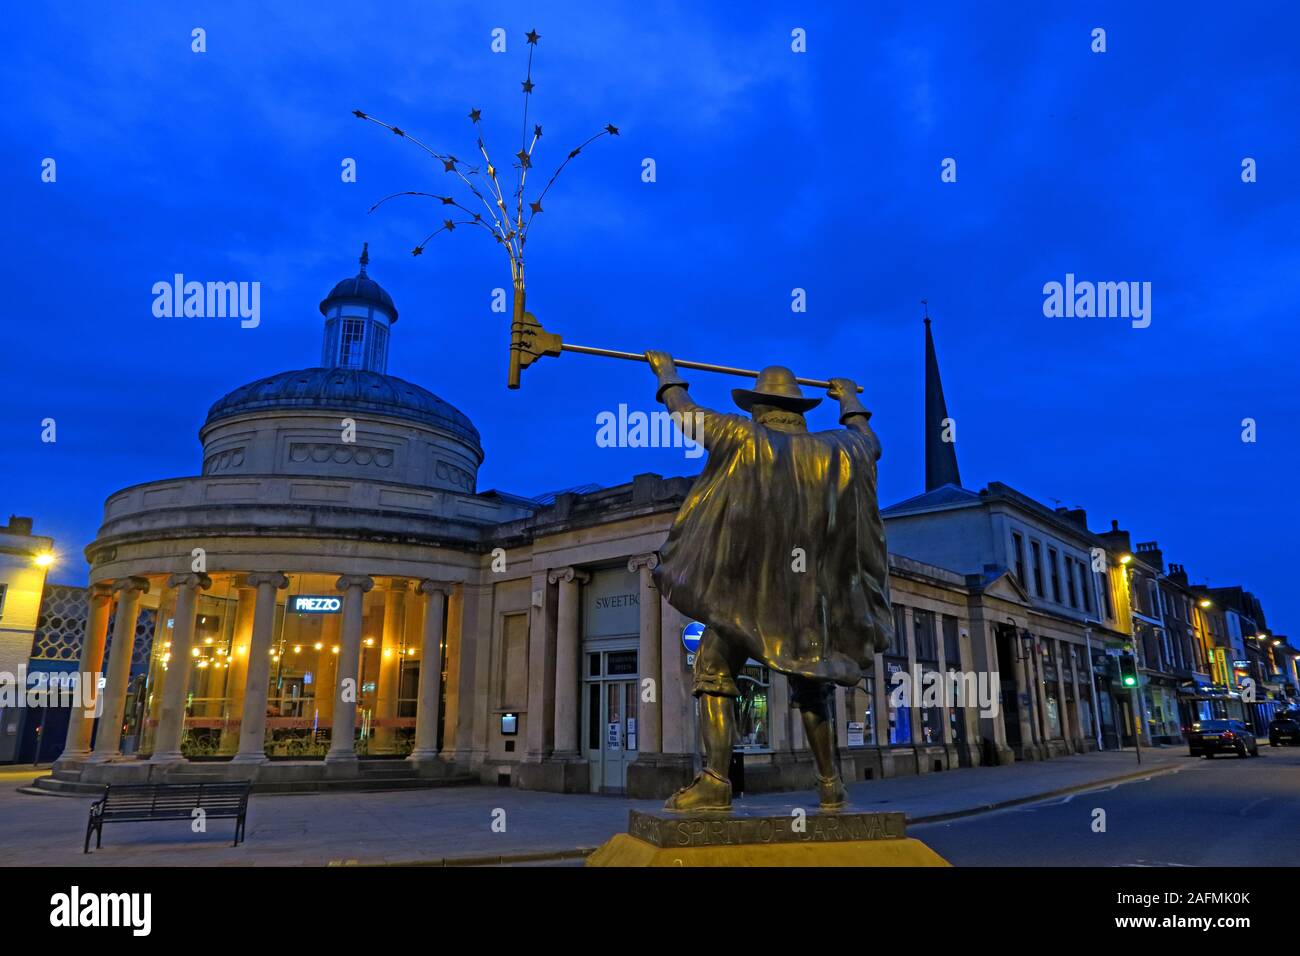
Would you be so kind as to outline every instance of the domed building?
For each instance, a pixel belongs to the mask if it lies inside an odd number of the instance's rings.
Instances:
[[[239,386],[212,403],[201,426],[199,474],[129,486],[107,497],[101,528],[85,552],[91,567],[79,672],[104,675],[100,717],[72,715],[63,754],[39,787],[84,792],[107,783],[247,779],[261,790],[424,785],[467,779],[538,789],[664,797],[691,778],[697,763],[698,718],[689,692],[693,623],[661,599],[650,572],[692,479],[643,474],[616,488],[584,487],[530,499],[477,486],[484,450],[473,422],[448,400],[386,371],[398,307],[369,272],[364,249],[359,272],[335,285],[319,306],[325,322],[320,366],[283,372]],[[979,761],[978,712],[967,707],[962,718],[895,719],[882,680],[837,692],[839,713],[849,716],[843,761],[852,780]],[[753,661],[745,673],[739,742],[749,791],[811,786],[813,764],[784,682]],[[972,621],[964,577],[908,559],[891,558],[894,604],[912,603],[954,636]],[[915,664],[910,646],[904,656],[877,663],[881,675]],[[149,660],[132,677],[132,654]]]
[[[386,372],[398,311],[390,295],[368,273],[368,250],[362,250],[359,273],[336,284],[319,306],[324,322],[321,364],[244,383],[212,403],[200,429],[201,473],[126,487],[107,498],[102,526],[87,552],[92,578],[81,671],[105,671],[103,717],[73,721],[54,781],[74,785],[183,778],[252,778],[259,786],[284,789],[330,781],[475,775],[485,780],[569,790],[622,789],[627,765],[648,742],[647,728],[637,729],[634,688],[643,622],[638,608],[652,559],[689,482],[648,476],[620,488],[528,498],[477,488],[484,453],[478,431],[462,411],[435,393]],[[157,614],[148,677],[132,686],[128,659],[133,622],[150,609]],[[685,691],[674,699],[678,779],[689,770],[693,725]],[[652,591],[655,672],[662,657],[659,596]],[[623,727],[617,762],[608,747],[610,723]],[[596,750],[595,772],[583,754]]]

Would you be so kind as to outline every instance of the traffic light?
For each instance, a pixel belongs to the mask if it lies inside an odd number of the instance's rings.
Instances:
[[[1120,684],[1127,689],[1137,688],[1138,683],[1138,676],[1136,662],[1134,655],[1130,653],[1121,653],[1118,658],[1119,664]]]

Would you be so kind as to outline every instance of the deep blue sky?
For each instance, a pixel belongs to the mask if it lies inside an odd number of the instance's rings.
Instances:
[[[546,129],[535,159],[543,171],[608,121],[623,131],[583,152],[552,190],[529,244],[529,308],[570,341],[755,367],[779,361],[808,376],[850,375],[862,383],[884,445],[880,498],[887,504],[921,491],[922,297],[928,297],[966,486],[1001,480],[1044,501],[1086,506],[1095,529],[1116,519],[1203,580],[1255,589],[1276,631],[1287,632],[1300,612],[1290,559],[1300,522],[1292,505],[1297,457],[1297,120],[1300,17],[1280,2],[1237,9],[1089,3],[1086,14],[1059,4],[846,4],[834,13],[781,4],[571,4],[536,14],[522,4],[216,4],[18,4],[7,13],[0,68],[7,107],[0,114],[5,203],[4,401],[0,422],[0,511],[32,515],[65,555],[54,579],[79,582],[106,495],[125,485],[199,471],[198,429],[210,403],[242,382],[319,362],[321,296],[354,269],[362,240],[371,242],[371,270],[400,306],[389,370],[454,402],[477,422],[488,454],[478,484],[528,494],[585,483],[616,484],[639,472],[690,473],[699,466],[673,451],[596,448],[594,414],[620,404],[651,408],[653,383],[645,367],[571,355],[529,369],[521,392],[505,390],[506,320],[489,310],[491,289],[510,283],[503,253],[483,235],[439,236],[418,260],[408,254],[442,210],[413,200],[366,215],[371,201],[398,189],[444,190],[450,179],[413,147],[349,114],[361,107],[463,157],[474,152],[466,111],[476,105],[503,167],[516,147],[527,29],[540,30],[531,118]],[[178,271],[192,279],[261,281],[263,324],[152,317],[151,285]],[[1041,286],[1065,277],[1153,283],[1153,324],[1139,331],[1120,319],[1045,319]],[[693,395],[724,407],[735,379],[694,373]],[[791,288],[807,289],[808,314],[790,313]],[[490,53],[490,30],[507,28],[509,52]],[[957,158],[958,183],[940,183],[942,158]],[[39,442],[44,417],[58,420],[58,444]],[[791,28],[807,29],[808,53],[790,52]],[[340,182],[342,158],[357,159],[359,183]],[[1258,160],[1259,182],[1240,182],[1244,156]],[[42,158],[57,159],[58,183],[40,182]],[[192,27],[207,29],[207,53],[190,52]],[[1258,420],[1258,443],[1240,441],[1242,418]],[[1106,28],[1108,52],[1090,52],[1090,30]],[[640,182],[642,158],[657,160],[658,182]]]

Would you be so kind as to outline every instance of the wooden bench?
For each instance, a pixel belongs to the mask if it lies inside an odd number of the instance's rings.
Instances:
[[[96,849],[102,847],[102,829],[105,822],[193,821],[196,809],[203,810],[203,819],[236,819],[234,846],[238,846],[244,835],[246,815],[251,782],[235,782],[178,784],[107,785],[101,798],[91,805],[83,852],[88,853],[92,833],[96,835]]]

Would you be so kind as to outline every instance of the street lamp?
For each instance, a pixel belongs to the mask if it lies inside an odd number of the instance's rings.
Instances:
[[[55,561],[55,555],[49,551],[37,552],[33,557],[33,563],[36,567],[44,569],[52,566]]]

